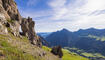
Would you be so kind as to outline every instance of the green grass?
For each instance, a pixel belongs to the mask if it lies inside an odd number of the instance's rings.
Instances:
[[[30,46],[29,41],[25,36],[20,37],[22,38],[16,37],[14,35],[10,34],[8,35],[0,35],[0,47],[1,45],[0,51],[4,51],[2,52],[3,56],[4,54],[5,60],[46,60],[46,58],[42,57],[44,58],[42,58],[38,56],[33,56],[38,54],[32,54],[36,52],[33,51],[37,51],[32,49],[37,49],[37,46],[36,48],[32,46]],[[75,53],[71,52],[67,51],[69,50],[63,49],[63,55],[64,53],[63,60],[78,60],[76,59],[81,60],[87,60],[89,59],[80,56]],[[41,47],[43,48],[43,50],[47,51],[45,52],[50,52],[51,50],[52,49],[45,46]],[[52,57],[53,55],[49,53],[47,55],[48,57]],[[28,52],[29,50],[29,53],[24,53],[24,50],[26,52],[27,51]],[[56,59],[54,58],[56,57],[52,58],[52,60],[55,60],[53,59],[58,60]],[[75,49],[74,47],[73,49]],[[17,44],[18,43],[20,44]],[[30,48],[31,47],[33,48]],[[22,49],[19,49],[20,48]]]
[[[28,38],[25,36],[21,36],[21,38],[19,37],[14,36],[13,34],[9,33],[10,36],[7,37],[11,37],[12,40],[20,41],[25,42],[29,42]]]
[[[32,55],[23,53],[23,51],[19,50],[15,47],[11,46],[12,45],[7,42],[8,41],[1,40],[0,41],[0,46],[3,48],[0,48],[0,51],[3,51],[3,55],[5,56],[5,60],[35,60],[35,59]]]
[[[17,20],[6,20],[10,23],[15,23],[13,22]]]
[[[98,57],[105,58],[105,56],[102,55],[98,53],[85,53],[87,52],[81,54],[87,57]]]
[[[51,48],[45,47],[47,46],[42,46],[42,48],[46,51],[51,51]]]
[[[63,60],[88,60],[90,59],[86,58],[80,56],[75,53],[70,52],[67,50],[63,49],[63,55],[64,53]]]
[[[12,32],[12,29],[9,27],[7,28],[8,32]]]
[[[99,53],[88,53],[83,50],[84,49],[72,48],[66,47],[64,48],[70,51],[78,53],[80,55],[87,57],[87,58],[91,57],[92,58],[97,58],[95,57],[100,58],[105,58],[105,56],[104,56]]]
[[[32,45],[26,36],[17,37],[13,35],[13,34],[9,32],[7,35],[0,34],[0,54],[4,55],[2,56],[0,56],[0,60],[58,60],[58,57],[53,55],[53,53],[52,55],[46,47],[42,47],[45,48],[46,48],[47,51],[45,51],[45,50],[38,47],[34,45]],[[42,54],[45,53],[45,55]]]
[[[95,40],[105,41],[105,36],[101,36],[101,37],[98,36],[88,35],[88,37],[93,38],[97,39]]]
[[[16,37],[15,36],[11,34],[7,35],[1,35],[0,33],[0,53],[2,53],[4,55],[5,59],[3,60],[43,60],[43,58],[41,58],[38,56],[36,57],[29,53],[25,52],[21,49],[17,48],[20,46],[22,47],[24,45],[26,48],[27,50],[28,48],[27,47],[29,46],[25,46],[24,43],[30,44],[28,43],[30,43],[28,39],[24,36],[20,37],[22,38]],[[18,44],[14,45],[14,43],[16,42],[20,42],[24,44],[21,46],[22,45],[16,45]],[[10,39],[12,42],[11,44],[9,41]],[[12,41],[16,41],[14,42]],[[13,44],[12,45],[12,43],[13,43]],[[31,51],[31,50],[30,49],[30,51]],[[4,52],[1,52],[2,51]]]
[[[83,58],[85,57],[80,56],[73,52],[68,51],[70,50],[62,49],[63,53],[64,56],[63,56],[62,60],[90,60],[87,58]],[[45,47],[47,46],[43,46],[43,49],[47,51],[51,51],[51,48]]]
[[[87,57],[96,57],[91,53],[83,53],[81,54]]]

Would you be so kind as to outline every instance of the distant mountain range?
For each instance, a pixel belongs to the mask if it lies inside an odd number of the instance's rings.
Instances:
[[[80,36],[85,36],[89,35],[100,36],[105,36],[105,29],[100,29],[91,28],[87,29],[83,29],[85,30],[81,29],[75,32],[73,33],[76,34]]]
[[[44,38],[45,38],[53,32],[39,32],[41,33],[37,33],[37,35],[42,36]]]
[[[50,34],[47,33],[43,36],[46,36],[45,39],[48,43],[49,41],[50,46],[62,45],[60,46],[64,47],[72,47],[73,49],[73,47],[85,50],[86,52],[97,53],[102,53],[100,54],[105,55],[105,41],[100,40],[102,39],[98,39],[96,38],[103,37],[105,36],[105,29],[101,29],[89,28],[91,29],[86,29],[84,30],[80,29],[80,30],[75,32],[71,32],[66,29],[62,29],[62,30],[50,33]]]

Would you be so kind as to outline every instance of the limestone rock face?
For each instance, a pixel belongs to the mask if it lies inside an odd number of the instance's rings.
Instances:
[[[5,10],[3,5],[3,1],[1,0],[0,1],[0,14],[4,15],[5,18],[10,19],[10,17],[6,11]]]
[[[7,24],[5,17],[4,16],[0,14],[0,34],[7,34],[8,33],[7,28],[3,25],[5,25],[6,22]]]
[[[20,22],[21,22],[21,17],[18,11],[16,3],[15,4],[14,0],[0,0],[0,13],[4,14],[5,18],[8,20],[9,19],[16,20]]]
[[[28,38],[32,44],[42,47],[40,46],[42,45],[40,40],[38,36],[36,34],[34,28],[35,22],[31,20],[33,19],[29,17],[27,18],[29,19],[23,18],[21,25],[21,28],[23,32],[22,34],[28,37]]]
[[[21,16],[18,11],[16,3],[15,4],[14,0],[0,0],[0,14],[4,16],[5,19],[8,23],[10,25],[9,29],[10,28],[12,33],[16,36],[19,36],[19,29],[21,21]],[[0,19],[3,20],[4,20],[4,19]],[[15,21],[13,22],[10,21]],[[5,24],[7,24],[6,22]],[[10,22],[8,22],[8,21],[9,21]],[[1,23],[2,23],[2,22],[1,21]],[[3,27],[2,26],[2,28],[3,28]],[[0,27],[0,29],[1,29],[1,28]],[[5,31],[6,31],[6,30],[5,29]]]
[[[20,24],[16,21],[14,21],[14,22],[10,24],[10,27],[12,31],[12,34],[15,36],[19,36],[20,34],[19,35],[19,30]]]

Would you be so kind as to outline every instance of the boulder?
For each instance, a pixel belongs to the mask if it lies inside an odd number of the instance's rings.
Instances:
[[[63,54],[61,46],[56,46],[52,48],[51,53],[55,54],[53,55],[58,55],[60,59],[61,57],[62,59]]]

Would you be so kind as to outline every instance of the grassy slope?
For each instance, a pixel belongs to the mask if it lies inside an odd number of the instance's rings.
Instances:
[[[100,36],[102,37],[92,35],[88,35],[88,37],[93,38],[97,39],[95,40],[105,41],[105,36]]]
[[[78,54],[89,58],[89,57],[94,58],[105,58],[105,56],[104,56],[99,53],[88,53],[81,49],[75,48],[64,47],[66,48],[64,49],[70,50],[70,51],[78,53]]]
[[[98,53],[88,53],[85,52],[81,54],[87,57],[96,57],[105,58],[105,56],[102,55]]]
[[[69,50],[63,49],[63,53],[64,55],[62,60],[89,60],[89,59],[82,57],[74,53],[67,51]],[[47,51],[51,51],[51,49],[47,47],[43,46],[43,49]]]
[[[67,50],[63,50],[64,56],[63,55],[63,60],[89,60],[89,59],[82,57],[74,53],[70,52]]]
[[[25,37],[21,37],[21,38],[13,36],[12,34],[6,35],[1,35],[0,33],[0,60],[59,60],[58,57],[57,57],[53,55],[49,52],[45,51],[42,49],[37,47],[30,44],[29,40]],[[43,53],[45,53],[44,57],[43,55],[42,57]]]
[[[47,47],[43,46],[43,49],[41,49],[37,47],[30,44],[28,39],[25,37],[21,37],[21,38],[13,36],[14,35],[11,34],[7,35],[0,35],[0,55],[3,55],[1,56],[0,56],[0,60],[49,60],[47,59],[54,60],[59,60],[56,56],[52,55],[49,51],[51,51],[51,49]],[[63,49],[64,57],[63,55],[63,60],[78,60],[76,59],[81,60],[89,60],[89,59],[82,57],[74,53],[70,52],[67,50]],[[41,57],[40,55],[44,54],[42,53],[46,53],[46,55]]]

